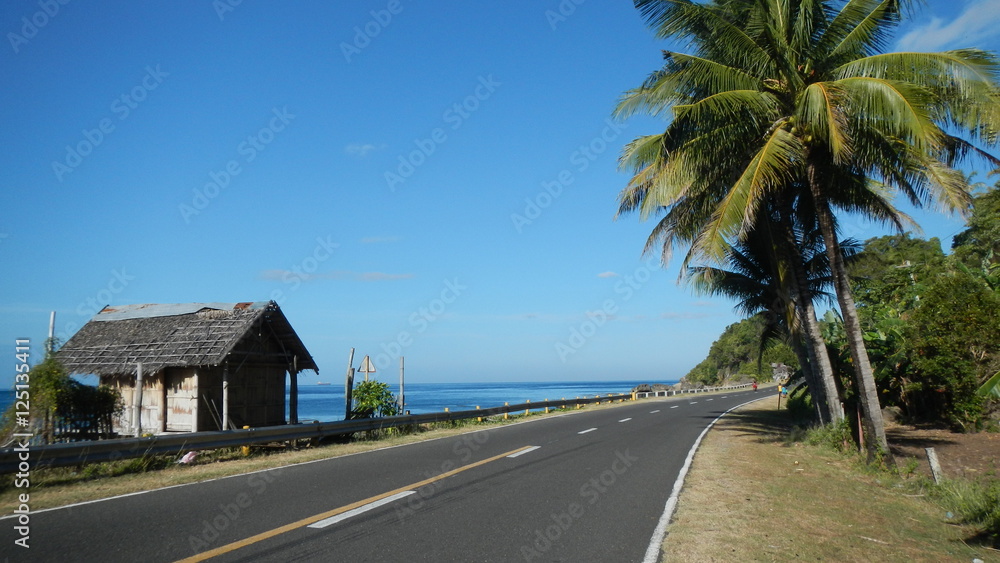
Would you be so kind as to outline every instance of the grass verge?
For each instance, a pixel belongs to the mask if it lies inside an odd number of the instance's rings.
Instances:
[[[915,477],[893,475],[864,468],[854,456],[826,447],[804,443],[805,433],[796,429],[786,411],[777,411],[770,401],[760,401],[727,415],[708,433],[697,454],[663,545],[661,561],[788,561],[795,560],[840,561],[1000,561],[1000,553],[984,542],[978,527],[959,523],[932,494],[928,484]]]

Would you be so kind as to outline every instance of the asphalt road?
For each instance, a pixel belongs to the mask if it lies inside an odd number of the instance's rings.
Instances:
[[[14,546],[13,519],[0,520],[6,531],[0,553],[11,561],[173,562],[187,558],[217,562],[242,561],[642,561],[687,454],[706,426],[731,407],[765,395],[751,392],[641,400],[606,409],[588,409],[453,437],[172,488],[31,514],[29,550]]]

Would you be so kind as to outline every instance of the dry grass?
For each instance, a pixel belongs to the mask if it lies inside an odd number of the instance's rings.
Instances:
[[[795,560],[907,562],[922,561],[1000,561],[1000,555],[994,549],[965,543],[976,530],[948,523],[943,509],[919,496],[891,475],[863,473],[853,461],[830,450],[788,441],[789,423],[767,400],[743,408],[720,421],[707,436],[697,454],[664,543],[662,561],[791,561]]]

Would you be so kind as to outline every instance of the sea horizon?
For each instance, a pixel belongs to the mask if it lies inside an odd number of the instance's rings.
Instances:
[[[629,379],[621,380],[540,381],[528,382],[404,382],[405,409],[412,414],[422,414],[442,411],[446,408],[455,411],[503,406],[505,402],[512,405],[521,403],[589,397],[600,395],[628,393],[638,384],[676,384],[678,380],[647,380]],[[343,420],[346,409],[344,383],[300,382],[298,386],[298,422],[326,422]],[[14,399],[14,390],[10,389],[7,393],[0,393],[0,412],[5,411]],[[398,382],[388,383],[391,393],[398,399],[399,387]],[[288,415],[289,393],[286,383],[286,420]],[[365,379],[355,378],[355,386]]]

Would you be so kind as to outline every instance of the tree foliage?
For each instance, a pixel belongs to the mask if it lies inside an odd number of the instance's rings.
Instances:
[[[352,418],[366,418],[390,416],[398,414],[398,404],[387,383],[382,382],[372,379],[359,383],[353,390],[353,401]]]
[[[117,390],[107,386],[90,386],[73,379],[51,349],[43,361],[32,367],[29,373],[31,394],[28,420],[32,431],[37,431],[44,443],[110,437],[113,433],[113,418],[123,410],[123,401]],[[15,404],[4,415],[4,434],[12,433],[17,424]]]
[[[794,368],[799,367],[795,355],[787,344],[775,341],[765,342],[764,335],[767,323],[763,315],[757,315],[729,325],[712,345],[706,358],[691,370],[685,377],[688,382],[694,384],[717,385],[725,380],[740,376],[744,376],[759,380],[771,380],[771,363],[783,363]]]
[[[640,112],[669,119],[664,133],[637,138],[625,148],[621,161],[634,175],[620,196],[620,212],[638,211],[642,218],[663,214],[647,241],[647,250],[661,245],[665,260],[675,245],[689,246],[685,267],[691,259],[722,261],[729,246],[750,236],[758,214],[775,198],[789,198],[813,210],[826,247],[864,421],[869,460],[888,455],[876,383],[839,245],[835,212],[845,211],[901,226],[904,220],[889,198],[893,191],[918,206],[928,204],[962,212],[969,206],[968,181],[955,167],[969,156],[982,156],[995,165],[999,162],[973,143],[995,144],[1000,126],[1000,96],[997,89],[998,62],[992,53],[970,48],[937,53],[883,53],[892,32],[915,2],[908,0],[835,2],[828,0],[759,1],[755,0],[636,0],[637,8],[658,37],[687,43],[690,53],[665,52],[663,66],[622,98],[616,113],[623,118]]]

